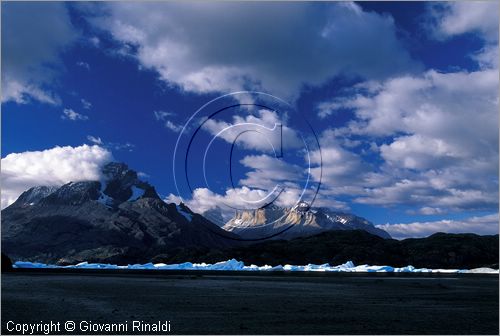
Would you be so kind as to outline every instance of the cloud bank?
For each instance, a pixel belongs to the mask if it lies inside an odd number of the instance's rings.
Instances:
[[[76,147],[67,146],[63,147],[57,147],[41,151],[30,151],[19,153],[12,153],[1,159],[2,170],[1,174],[2,186],[1,203],[2,209],[15,201],[21,193],[34,186],[46,185],[49,186],[59,186],[71,181],[98,180],[100,176],[100,168],[106,163],[113,160],[111,152],[103,148],[96,145],[93,146],[84,145]]]
[[[437,232],[456,233],[474,233],[482,235],[491,235],[498,234],[499,228],[499,220],[498,213],[484,216],[466,218],[463,220],[445,220],[425,222],[417,222],[405,224],[389,224],[377,225],[377,227],[386,231],[395,239],[414,238],[426,237]]]
[[[411,58],[396,36],[396,29],[393,19],[389,16],[364,11],[355,3],[331,3],[327,4],[289,3],[285,6],[276,3],[204,3],[198,2],[130,3],[107,3],[101,15],[90,20],[94,25],[111,33],[114,38],[125,46],[132,46],[138,51],[129,53],[146,68],[156,70],[162,80],[177,86],[182,90],[198,93],[231,92],[247,89],[260,89],[286,99],[296,98],[303,85],[320,85],[340,74],[344,74],[375,78],[381,78],[418,69],[420,65]]]
[[[73,42],[78,36],[76,29],[72,26],[66,4],[62,2],[3,2],[2,10],[2,102],[12,101],[20,104],[27,103],[33,100],[49,104],[60,104],[60,97],[51,89],[62,67],[62,63],[60,59],[60,53]]]

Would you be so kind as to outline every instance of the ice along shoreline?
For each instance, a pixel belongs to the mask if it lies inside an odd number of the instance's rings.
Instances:
[[[271,272],[276,271],[305,272],[354,272],[397,273],[465,273],[488,274],[499,274],[499,270],[485,267],[472,269],[442,269],[416,268],[412,266],[399,267],[372,265],[356,265],[351,261],[335,266],[327,264],[315,265],[317,264],[299,265],[281,265],[273,266],[267,265],[261,266],[253,265],[247,266],[241,261],[231,259],[212,264],[187,262],[176,264],[151,263],[141,264],[133,264],[121,266],[112,264],[92,263],[84,262],[74,265],[63,266],[40,263],[25,261],[18,261],[13,264],[13,268],[22,269],[102,269],[112,270],[114,269],[149,270],[158,270],[223,271],[267,271]]]

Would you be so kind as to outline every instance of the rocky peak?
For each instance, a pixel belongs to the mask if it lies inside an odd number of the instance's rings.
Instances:
[[[110,162],[103,167],[102,171],[105,178],[104,185],[103,196],[106,200],[107,205],[116,206],[128,200],[135,200],[142,197],[155,198],[159,198],[153,186],[139,179],[136,171],[132,170],[124,163]]]
[[[41,200],[39,204],[49,204],[72,205],[79,205],[92,200],[97,200],[100,196],[101,183],[98,181],[81,181],[79,182],[70,182],[62,186]]]
[[[273,205],[263,208],[255,210],[247,210],[237,211],[234,217],[223,226],[225,230],[236,233],[247,238],[259,238],[265,236],[270,236],[291,226],[282,234],[277,235],[275,239],[288,239],[303,236],[311,235],[326,231],[335,230],[346,230],[361,229],[384,238],[390,238],[389,234],[375,227],[372,223],[361,217],[332,210],[325,208],[312,208],[307,204],[299,204],[291,208],[281,207]]]
[[[21,194],[17,200],[13,204],[13,206],[29,206],[37,204],[41,200],[56,191],[59,187],[51,186],[37,186],[29,189]]]
[[[103,166],[101,170],[103,174],[107,180],[128,179],[137,179],[137,173],[129,168],[125,163],[115,162],[110,162]]]

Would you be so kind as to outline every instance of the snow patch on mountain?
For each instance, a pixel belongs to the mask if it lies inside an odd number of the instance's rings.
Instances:
[[[143,195],[144,191],[144,190],[135,186],[133,186],[131,187],[132,191],[132,194],[130,198],[127,200],[130,201],[136,200],[138,199]]]
[[[192,215],[189,213],[183,210],[181,206],[180,205],[176,205],[177,211],[182,215],[190,222],[192,221]]]

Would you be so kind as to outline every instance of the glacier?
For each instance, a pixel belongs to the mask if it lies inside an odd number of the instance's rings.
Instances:
[[[327,263],[319,265],[315,264],[301,265],[285,265],[269,266],[271,265],[258,266],[254,264],[247,266],[241,261],[231,259],[212,264],[187,262],[176,264],[153,263],[139,264],[131,264],[122,266],[110,264],[94,263],[82,262],[75,265],[62,266],[26,261],[18,261],[13,264],[14,268],[26,269],[33,268],[39,269],[43,268],[60,269],[120,269],[143,270],[200,270],[241,271],[277,271],[300,272],[370,272],[400,273],[402,272],[421,273],[468,273],[499,274],[499,270],[485,267],[467,270],[468,269],[442,269],[416,268],[412,266],[399,267],[370,265],[356,265],[351,261],[336,266],[332,266]]]

